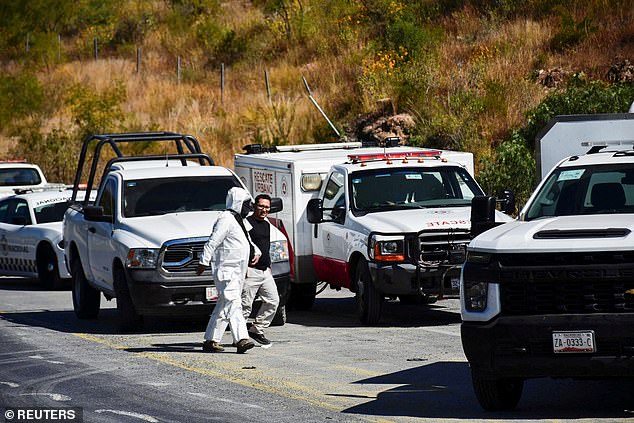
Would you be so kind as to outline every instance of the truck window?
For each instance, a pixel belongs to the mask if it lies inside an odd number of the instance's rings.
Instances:
[[[28,168],[8,168],[6,169],[0,169],[0,186],[27,185],[37,185],[42,182],[39,174],[36,169]]]
[[[68,206],[68,202],[64,201],[64,202],[45,204],[41,206],[33,208],[37,224],[56,222],[62,222],[64,214]]]
[[[106,183],[100,199],[98,203],[99,206],[103,207],[104,215],[114,216],[114,211],[115,183],[113,179],[109,179]]]
[[[530,220],[545,217],[575,215],[600,214],[634,213],[634,164],[613,165],[603,165],[591,166],[580,168],[561,168],[554,171],[545,182],[526,212],[526,220]]]
[[[459,167],[420,168],[411,168],[381,169],[380,170],[356,172],[351,175],[352,187],[353,210],[361,212],[383,211],[391,209],[460,206],[470,206],[471,200],[475,195],[482,195],[482,191],[467,171]]]
[[[226,197],[228,190],[232,187],[237,187],[241,186],[236,178],[232,176],[197,176],[193,177],[163,178],[131,180],[125,181],[123,196],[123,213],[125,217],[134,217],[156,215],[189,211],[220,211],[226,208]]]

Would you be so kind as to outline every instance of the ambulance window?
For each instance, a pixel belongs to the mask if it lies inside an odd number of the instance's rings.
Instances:
[[[338,172],[333,172],[328,180],[324,193],[323,205],[324,209],[334,209],[337,207],[345,207],[345,203],[344,188],[345,178],[343,174]],[[330,214],[329,218],[334,218],[331,210],[325,210],[327,214]],[[341,211],[334,213],[340,215]]]

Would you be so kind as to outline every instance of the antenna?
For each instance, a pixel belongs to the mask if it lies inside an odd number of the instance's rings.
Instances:
[[[314,105],[322,115],[328,123],[337,136],[337,137],[341,138],[341,134],[340,133],[319,105],[312,95],[311,91],[307,82],[304,76],[302,76],[302,79],[305,87],[308,93],[309,98]]]

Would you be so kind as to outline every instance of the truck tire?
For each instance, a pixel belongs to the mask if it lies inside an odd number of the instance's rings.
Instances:
[[[293,308],[297,310],[310,310],[313,306],[316,294],[316,284],[311,283],[307,284],[303,284],[293,283],[291,287],[290,301]]]
[[[512,410],[517,406],[522,394],[524,381],[522,379],[514,378],[486,379],[472,373],[472,381],[475,393],[478,401],[484,410],[489,411],[505,411]]]
[[[380,318],[383,301],[383,296],[376,288],[372,280],[366,261],[362,259],[357,265],[355,278],[356,288],[355,298],[359,315],[361,322],[367,325],[372,325],[377,324]]]
[[[277,308],[277,309],[276,313],[271,323],[271,326],[283,326],[286,322],[286,305],[282,305]]]
[[[118,317],[118,326],[120,331],[126,333],[135,332],[143,329],[143,316],[137,313],[129,291],[128,281],[124,269],[119,266],[117,266],[114,271],[114,287],[116,296]]]
[[[63,285],[63,281],[59,276],[59,271],[56,253],[52,249],[49,244],[45,244],[37,248],[36,261],[38,274],[38,278],[42,287],[43,288],[49,290],[57,290],[61,289]]]
[[[72,295],[74,311],[77,317],[81,319],[96,319],[99,313],[100,307],[100,292],[91,286],[86,279],[80,260],[77,258],[72,263]]]

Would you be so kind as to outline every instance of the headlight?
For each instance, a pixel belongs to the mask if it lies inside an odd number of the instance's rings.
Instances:
[[[373,235],[370,240],[370,257],[376,261],[405,261],[405,256],[404,246],[405,244],[404,237],[383,236],[379,235]]]
[[[126,267],[131,268],[156,268],[158,263],[159,249],[138,248],[140,249],[130,249],[127,256],[126,263]]]
[[[488,289],[488,282],[476,282],[474,283],[465,283],[463,295],[465,309],[470,312],[481,312],[486,309],[487,305]]]
[[[468,251],[467,253],[467,257],[466,261],[470,263],[483,264],[487,264],[490,262],[492,254],[488,253],[475,251]]]
[[[287,240],[280,240],[278,241],[274,241],[270,243],[270,252],[269,250],[270,258],[272,263],[280,262],[289,260],[288,245]]]

